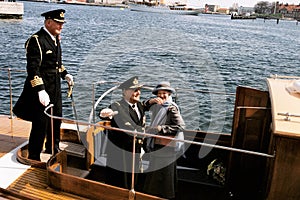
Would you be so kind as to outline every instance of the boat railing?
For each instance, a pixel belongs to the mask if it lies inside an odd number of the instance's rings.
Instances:
[[[92,103],[92,108],[89,117],[88,122],[91,124],[96,124],[96,111],[95,113],[97,107],[107,95],[118,88],[120,82],[110,81],[98,81],[93,83],[92,82],[91,91],[86,91],[93,95],[91,96]],[[9,116],[11,120],[10,125],[13,128],[13,120],[14,116],[13,109],[14,100],[13,98],[17,95],[13,95],[13,90],[18,89],[12,84],[15,82],[14,75],[19,77],[21,73],[25,78],[27,71],[25,70],[19,70],[13,69],[7,66],[0,69],[3,73],[7,72],[7,76],[1,76],[1,78],[9,77],[7,78],[8,84],[4,84],[6,91],[6,87],[9,91]],[[95,135],[96,144],[95,148],[100,149],[95,155],[99,157],[105,154],[106,145],[107,139],[99,134]],[[178,97],[178,92],[183,90],[187,92],[192,92],[212,94],[213,93],[221,95],[229,95],[234,96],[234,94],[226,94],[221,92],[215,91],[210,91],[194,89],[186,88],[174,88],[176,91],[174,96],[175,102]],[[103,87],[103,84],[110,84],[108,87],[113,86],[107,90],[98,98],[96,98],[97,93],[99,89]],[[149,84],[142,87],[151,91],[155,87]],[[76,123],[77,127],[77,133],[80,133],[78,126],[80,125]],[[8,106],[2,103],[2,106],[8,107]],[[73,106],[73,98],[72,103],[73,109],[75,109],[75,106]],[[213,133],[220,135],[224,133]],[[197,133],[201,131],[199,131],[193,131]],[[76,115],[74,119],[77,119]],[[20,73],[16,75],[15,73]],[[70,119],[66,119],[67,121]],[[90,126],[86,127],[89,128]]]
[[[291,117],[300,117],[300,115],[298,114],[294,114],[287,112],[285,113],[277,113],[277,115],[284,116],[285,116],[284,120],[287,121],[291,121]]]
[[[95,110],[98,105],[105,96],[111,92],[118,88],[119,82],[98,81],[98,82],[93,83],[92,87],[92,91],[93,97],[92,97],[94,104],[88,122],[66,118],[62,117],[52,116],[48,114],[50,118],[56,118],[71,122],[75,124],[77,123],[80,125],[87,125],[88,127],[92,126],[97,127],[101,127],[109,130],[124,131],[124,130],[112,127],[105,126],[95,123],[95,119],[91,119],[95,116]],[[265,154],[263,153],[250,151],[246,150],[223,146],[192,141],[190,140],[184,140],[182,141],[178,139],[172,138],[165,136],[160,136],[156,135],[154,136],[150,134],[137,132],[135,131],[129,131],[127,130],[125,131],[134,135],[137,135],[145,137],[150,137],[148,136],[155,137],[165,139],[173,140],[175,142],[182,142],[190,144],[205,146],[215,148],[226,150],[235,151],[245,153],[258,155],[268,157],[274,157],[274,155]],[[1,71],[7,71],[8,83],[9,87],[10,99],[10,118],[14,118],[12,110],[13,104],[13,100],[12,87],[13,89],[12,80],[12,72],[18,72],[23,73],[27,70],[20,70],[12,69],[8,67],[4,68],[0,68]],[[115,85],[103,94],[96,100],[95,95],[96,86],[106,83],[110,83]],[[185,90],[195,91],[197,92],[206,93],[204,92],[226,95],[235,95],[233,94],[227,94],[220,92],[215,92],[202,90],[198,90],[186,88],[175,88],[176,91]],[[148,85],[144,85],[144,88],[152,90],[155,86]],[[220,134],[218,133],[212,133],[206,132],[209,134]],[[45,108],[48,110],[50,107]],[[294,116],[293,114],[288,116]],[[192,132],[193,130],[187,130]],[[196,129],[195,132],[199,132]]]
[[[49,109],[53,107],[53,104],[51,104],[45,109],[44,113],[49,117],[52,119],[58,119],[74,123],[77,123],[81,125],[91,126],[103,128],[109,130],[117,131],[121,132],[125,132],[135,137],[138,136],[142,138],[151,137],[162,139],[166,139],[171,141],[174,142],[183,142],[188,144],[192,144],[196,145],[203,146],[220,149],[232,151],[249,154],[255,155],[272,158],[276,156],[274,154],[272,155],[264,153],[247,150],[240,149],[236,148],[223,146],[221,145],[211,144],[203,142],[199,142],[188,140],[178,139],[171,137],[159,135],[154,135],[150,133],[134,131],[108,126],[102,125],[97,123],[93,123],[76,120],[66,118],[52,115],[47,112]]]
[[[87,120],[91,123],[92,122],[96,123],[96,109],[101,102],[107,95],[116,90],[121,83],[122,82],[111,81],[107,81],[101,80],[103,81],[99,81],[92,83],[92,104],[93,102],[91,113],[90,111],[89,120]],[[212,91],[197,89],[185,88],[181,88],[175,87],[175,93],[174,98],[175,102],[177,101],[178,97],[178,92],[182,91],[189,92],[194,92],[206,94],[212,94],[228,96],[235,96],[235,93],[226,93],[219,91]],[[104,85],[105,84],[112,84],[113,86],[107,90],[96,100],[96,93],[98,85],[100,87]],[[144,84],[142,87],[142,88],[150,91],[154,89],[155,86],[150,85],[148,84]]]
[[[92,126],[97,127],[101,127],[107,129],[119,131],[124,131],[124,130],[116,128],[104,126],[100,125],[95,122],[95,110],[98,105],[103,99],[107,95],[111,92],[117,89],[120,83],[121,82],[103,81],[99,81],[92,84],[92,95],[93,105],[88,122],[66,118],[62,117],[52,116],[48,114],[51,118],[57,118],[74,123],[74,124],[78,123],[80,125],[87,125],[88,127]],[[134,135],[134,134],[150,137],[148,136],[154,137],[173,140],[175,142],[183,142],[196,145],[200,145],[209,147],[241,152],[269,157],[274,157],[274,155],[270,155],[262,153],[239,149],[229,147],[210,144],[198,142],[187,140],[181,141],[177,139],[168,137],[166,136],[150,135],[146,133],[141,133],[127,130],[125,131]],[[26,73],[26,70],[21,70],[11,69],[9,66],[4,68],[0,68],[1,71],[7,71],[10,99],[10,116],[11,120],[14,116],[12,111],[13,105],[13,98],[12,87],[13,89],[12,80],[12,73],[10,72],[15,72]],[[105,92],[96,100],[95,95],[96,97],[96,88],[98,85],[107,84],[107,83],[115,85]],[[204,93],[211,93],[223,95],[235,95],[232,93],[227,93],[215,91],[209,91],[201,90],[186,88],[173,88],[177,91],[183,90]],[[142,86],[146,89],[152,90],[155,86],[147,85]],[[223,134],[221,133],[214,133],[204,132],[210,134]],[[186,130],[189,131],[200,132],[197,130]],[[178,97],[175,93],[175,99]],[[288,116],[294,116],[293,114]]]
[[[300,79],[300,77],[298,76],[288,76],[273,74],[275,75],[271,75],[270,78],[277,79]]]
[[[95,110],[98,105],[103,99],[106,96],[113,91],[117,89],[119,84],[121,84],[120,82],[112,81],[96,81],[98,82],[93,82],[91,87],[92,95],[92,100],[93,104],[91,112],[89,118],[88,122],[95,122]],[[13,87],[14,89],[13,83],[12,85],[13,79],[12,72],[21,73],[23,74],[28,72],[25,70],[21,70],[13,69],[8,66],[4,66],[3,68],[0,68],[0,71],[6,71],[7,73],[9,94],[10,98],[9,97],[10,107],[9,111],[10,118],[13,118],[13,111],[12,113],[13,105]],[[176,92],[174,97],[176,102],[178,92],[183,91],[191,92],[215,94],[227,96],[233,96],[236,94],[232,93],[227,93],[215,91],[211,91],[198,89],[184,88],[174,88]],[[113,87],[104,93],[96,100],[96,91],[98,86],[102,86],[104,84],[113,84]],[[155,87],[151,85],[143,85],[144,90],[145,89],[151,90]]]
[[[135,156],[136,158],[136,142],[138,138],[147,138],[164,139],[174,143],[179,142],[186,144],[190,144],[207,147],[224,150],[233,152],[237,152],[252,155],[264,157],[269,158],[274,158],[275,156],[275,151],[273,154],[269,154],[265,153],[242,149],[231,147],[208,143],[204,142],[200,142],[183,139],[177,139],[177,138],[160,135],[156,135],[149,133],[145,132],[141,132],[134,130],[130,130],[113,127],[105,125],[98,123],[93,123],[82,121],[70,119],[53,115],[53,104],[50,104],[44,111],[44,112],[47,116],[51,118],[51,123],[53,126],[53,119],[57,119],[70,122],[76,124],[78,124],[90,127],[96,127],[101,128],[105,130],[111,130],[115,131],[124,132],[133,136],[133,140],[132,163],[132,167],[131,171],[132,175],[131,189],[129,192],[129,196],[131,196],[135,194],[134,189],[134,184],[135,186],[134,180],[136,161]],[[95,155],[94,151],[93,153],[92,151],[91,155]],[[87,134],[86,137],[90,137]],[[104,135],[104,132],[99,133],[103,133]],[[50,108],[50,113],[49,111]]]
[[[13,118],[13,114],[12,110],[13,106],[13,97],[12,99],[13,95],[12,88],[13,88],[12,81],[12,73],[11,73],[12,71],[17,72],[21,72],[23,73],[27,71],[25,70],[18,70],[12,69],[6,66],[5,68],[0,68],[1,71],[7,71],[8,84],[9,88],[10,104],[10,114],[9,114],[11,119]]]
[[[116,82],[110,82],[114,85],[110,89],[105,92],[96,100],[95,96],[96,96],[96,86],[109,82],[102,81],[100,81],[93,84],[92,88],[93,100],[93,105],[91,113],[88,122],[75,119],[71,119],[64,117],[55,116],[48,113],[53,113],[48,109],[53,109],[53,104],[49,105],[45,110],[45,114],[51,118],[52,124],[54,119],[59,119],[63,121],[70,122],[70,123],[80,125],[88,127],[95,127],[100,128],[106,130],[110,130],[124,132],[133,136],[134,140],[141,137],[143,138],[150,137],[169,140],[171,142],[182,142],[186,144],[201,146],[233,152],[237,152],[252,155],[259,156],[267,158],[271,158],[271,159],[275,157],[275,152],[271,154],[248,150],[236,148],[229,146],[225,146],[214,143],[215,144],[211,144],[206,141],[202,142],[186,139],[179,139],[166,136],[159,135],[155,135],[145,132],[140,132],[133,130],[127,130],[109,126],[98,123],[95,123],[95,118],[93,119],[95,115],[95,110],[98,105],[106,95],[118,88],[120,83]],[[23,73],[27,71],[23,70],[14,70],[10,68],[2,69],[0,70],[6,70],[8,74],[8,78],[10,95],[10,117],[13,118],[12,108],[13,106],[12,92],[12,88],[14,88],[12,84],[12,78],[11,71],[19,72]],[[195,91],[205,93],[212,93],[212,91],[198,90],[194,90],[186,88],[176,88],[175,87],[176,91],[185,90]],[[194,132],[198,133],[198,130],[182,130],[185,132]],[[233,94],[225,94],[221,92],[215,92],[216,94],[227,95],[235,95]],[[154,87],[150,85],[143,86],[151,90]],[[221,133],[202,132],[205,134],[223,134]],[[132,155],[133,159],[135,155],[135,150]],[[134,169],[132,169],[133,177],[134,175]],[[99,135],[103,135],[103,130]],[[134,167],[136,163],[132,163]],[[132,147],[135,149],[135,146]],[[131,160],[135,161],[135,159]],[[135,142],[132,143],[135,144]]]

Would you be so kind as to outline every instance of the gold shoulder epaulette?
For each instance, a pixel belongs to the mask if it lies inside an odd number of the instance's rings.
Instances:
[[[30,39],[26,41],[26,43],[25,48],[27,49]],[[38,38],[38,35],[35,34],[30,37],[32,38]]]
[[[40,61],[39,66],[41,66],[42,60],[42,50],[40,44],[38,40],[38,35],[35,34],[31,36],[31,38],[35,38],[38,46],[39,47],[40,55]],[[29,39],[26,43],[25,48],[26,48],[26,52],[27,54],[27,50],[29,43]]]
[[[32,86],[33,87],[44,84],[42,78],[38,77],[39,76],[34,76],[34,79],[30,81]]]
[[[60,74],[61,72],[65,71],[65,69],[64,65],[61,65],[61,66],[59,69]]]

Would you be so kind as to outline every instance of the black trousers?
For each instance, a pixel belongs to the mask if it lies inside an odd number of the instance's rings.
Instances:
[[[106,173],[106,183],[112,185],[119,187],[130,189],[131,189],[132,183],[132,152],[131,145],[126,146],[127,151],[123,149],[118,147],[109,141],[107,144],[107,149],[106,154],[107,152]],[[137,143],[136,144],[135,167],[134,182],[135,190],[140,191],[141,191],[140,177],[139,170],[140,165],[139,154],[141,151],[141,144]]]
[[[42,152],[45,138],[46,138],[45,151],[48,153],[52,153],[52,135],[51,118],[46,115],[42,112],[42,113],[38,112],[40,113],[36,115],[35,116],[32,122],[32,126],[30,135],[29,139],[28,152],[29,153],[28,158],[36,160],[40,160],[40,153]],[[53,119],[53,123],[54,143],[54,149],[58,149],[59,148],[60,136],[60,130],[61,120]]]

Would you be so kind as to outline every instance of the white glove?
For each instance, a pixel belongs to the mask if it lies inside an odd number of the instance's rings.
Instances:
[[[102,109],[100,113],[100,117],[103,118],[108,118],[112,119],[113,116],[119,113],[117,112],[119,111],[113,111],[113,110],[109,108],[104,108],[106,109]]]
[[[42,90],[38,92],[39,100],[42,105],[46,106],[50,103],[50,99],[49,96],[45,90]]]
[[[65,77],[66,81],[67,81],[69,86],[73,86],[74,85],[73,76],[70,74],[66,74]]]

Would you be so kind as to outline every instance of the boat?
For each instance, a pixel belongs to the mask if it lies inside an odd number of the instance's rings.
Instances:
[[[231,18],[232,20],[239,19],[252,19],[252,20],[256,19],[256,16],[254,15],[245,15],[231,14]]]
[[[269,147],[271,134],[267,128],[271,124],[270,103],[268,92],[256,90],[252,88],[237,87],[236,98],[235,113],[233,125],[234,129],[231,135],[224,133],[213,133],[190,130],[186,130],[184,134],[186,138],[195,138],[184,141],[188,144],[192,144],[189,148],[190,151],[185,151],[185,156],[180,158],[178,162],[179,189],[177,199],[183,199],[201,198],[204,199],[220,199],[234,197],[240,199],[263,199],[267,193],[266,181],[268,168],[263,166],[268,166],[270,161],[275,156]],[[159,197],[151,196],[139,192],[135,192],[133,187],[131,190],[108,186],[105,182],[105,156],[101,151],[102,147],[95,148],[96,144],[106,146],[101,141],[105,140],[105,130],[110,129],[109,123],[101,121],[94,124],[90,121],[86,123],[80,122],[90,127],[85,136],[81,139],[86,140],[87,146],[87,156],[80,161],[75,162],[83,164],[74,168],[73,157],[64,152],[54,155],[47,163],[48,184],[55,188],[88,198],[95,197],[100,199],[104,195],[106,199],[112,198],[113,199],[160,199]],[[197,159],[199,146],[213,147],[201,164],[198,163],[194,164]],[[105,92],[97,101],[93,108],[94,110],[104,97],[110,93]],[[92,193],[86,193],[79,190],[82,185],[89,188]],[[253,124],[252,131],[246,130],[249,128],[248,121]],[[146,134],[130,131],[126,131],[127,134]],[[250,186],[252,187],[245,187],[245,178]],[[207,143],[204,142],[207,137],[211,140]],[[217,173],[213,172],[218,168],[221,170]],[[112,92],[116,87],[113,87],[108,91]],[[142,164],[147,167],[147,160]],[[253,130],[256,137],[252,139]],[[257,162],[252,162],[254,158]],[[109,191],[109,195],[104,191]],[[119,131],[125,131],[120,128]],[[192,136],[196,133],[196,137]],[[223,151],[227,149],[230,151]]]
[[[24,14],[24,6],[22,2],[3,1],[2,1],[0,1],[0,19],[22,19]]]
[[[146,12],[147,12],[166,14],[186,15],[198,15],[201,11],[200,9],[193,7],[191,7],[186,4],[177,3],[169,4],[165,4],[162,0],[159,4],[157,1],[154,3],[140,3],[132,2],[134,3],[129,3],[129,7],[131,11]]]
[[[300,140],[300,92],[299,88],[300,82],[300,77],[291,77],[274,75],[265,79],[269,90],[263,91],[248,87],[240,86],[236,87],[235,101],[231,133],[218,133],[195,130],[185,130],[185,140],[180,140],[190,145],[183,156],[178,159],[178,175],[179,179],[177,199],[266,199],[270,200],[287,199],[300,199],[300,173],[299,169],[300,163],[300,152],[299,148]],[[88,121],[80,121],[72,119],[62,118],[71,124],[78,124],[83,127],[80,131],[80,141],[75,142],[78,146],[74,145],[76,152],[64,150],[50,157],[46,163],[46,168],[37,170],[34,164],[28,169],[38,174],[33,177],[39,178],[41,172],[45,176],[42,188],[46,188],[56,195],[60,191],[72,195],[76,195],[75,199],[87,198],[92,199],[160,199],[162,198],[135,191],[133,187],[130,190],[109,185],[105,183],[105,156],[103,152],[105,141],[105,131],[112,128],[108,121],[93,121],[94,110],[98,106],[102,98],[118,87],[114,86],[101,95],[91,109],[91,115]],[[23,177],[4,189],[11,192],[10,196],[15,193],[29,197],[24,191],[33,184],[24,183],[28,178]],[[209,148],[209,153],[200,162],[198,155],[200,147]],[[76,126],[65,126],[64,130],[77,130]],[[35,197],[39,199],[39,192],[35,192]],[[148,134],[135,132],[127,132],[133,134]],[[24,145],[16,151],[22,152]],[[56,116],[48,115],[52,118],[60,118]],[[35,191],[39,186],[35,184]],[[76,153],[78,150],[81,154]],[[50,105],[47,109],[51,109]],[[171,140],[177,139],[167,138]]]

